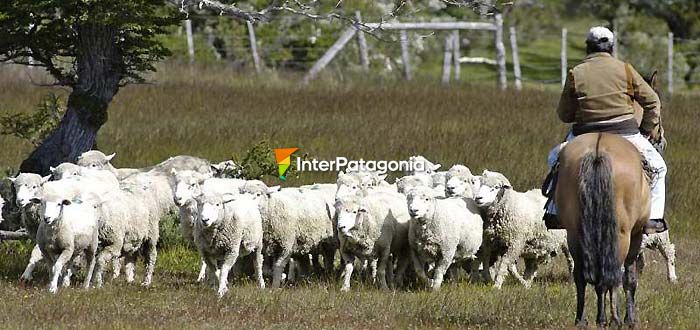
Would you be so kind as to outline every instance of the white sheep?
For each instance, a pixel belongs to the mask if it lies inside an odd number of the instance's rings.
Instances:
[[[39,211],[40,204],[32,203],[32,199],[39,198],[41,194],[41,187],[49,178],[48,176],[43,178],[37,174],[29,173],[22,173],[13,178],[8,178],[12,182],[15,193],[15,198],[16,205],[20,208],[21,224],[27,231],[29,238],[36,242],[36,235],[39,225],[42,220]],[[33,271],[37,264],[43,260],[43,256],[38,245],[35,245],[31,253],[29,261],[23,273],[20,278],[20,284],[23,285],[29,282],[33,279]]]
[[[476,183],[477,177],[472,175],[468,168],[459,172],[447,173],[448,180],[445,187],[445,194],[449,197],[460,196],[468,198],[473,198],[472,186]]]
[[[144,255],[146,266],[143,285],[147,286],[151,284],[157,256],[156,246],[159,238],[159,222],[165,211],[162,205],[163,201],[156,198],[169,188],[167,181],[157,176],[141,173],[131,176],[121,183],[121,188],[112,190],[102,196],[102,203],[98,206],[98,211],[103,220],[99,231],[100,247],[96,259],[95,276],[96,286],[101,287],[103,283],[104,266],[114,258],[125,257],[127,282],[133,282],[135,262],[139,255]],[[174,203],[170,197],[170,203]]]
[[[396,179],[396,187],[398,192],[406,195],[416,188],[420,187],[424,187],[429,188],[432,192],[434,197],[444,197],[445,193],[445,189],[444,186],[435,188],[433,186],[433,182],[431,176],[424,174],[420,174],[409,175]]]
[[[257,180],[247,181],[241,189],[241,193],[251,195],[258,202],[263,221],[264,243],[265,256],[271,256],[273,263],[273,275],[272,288],[279,288],[282,278],[283,271],[291,256],[307,257],[308,254],[322,254],[326,263],[332,263],[335,252],[336,240],[333,234],[331,214],[326,201],[317,194],[307,190],[294,188],[278,190],[278,188],[269,188],[262,182]]]
[[[407,240],[408,224],[410,218],[405,205],[406,201],[404,196],[398,193],[378,192],[373,192],[364,197],[352,196],[344,196],[336,200],[335,206],[337,217],[337,227],[341,253],[345,266],[342,282],[342,291],[348,291],[350,287],[350,280],[353,272],[355,258],[369,262],[377,261],[376,273],[381,289],[387,289],[392,286],[401,284],[404,272],[409,261],[410,253]],[[391,259],[392,254],[398,261],[397,277],[393,277],[393,263]],[[387,274],[390,281],[387,285]]]
[[[491,254],[497,251],[501,258],[496,262],[494,271],[495,277],[494,285],[497,289],[501,287],[509,271],[528,288],[535,273],[537,264],[549,259],[544,257],[562,251],[562,245],[565,239],[560,232],[553,233],[548,231],[541,220],[544,212],[543,207],[546,200],[538,191],[534,190],[524,193],[515,191],[506,177],[500,173],[485,170],[473,188],[475,201],[481,210],[484,222],[484,243],[480,254],[485,272],[490,277],[489,271],[491,264]],[[526,261],[526,275],[524,280],[518,275],[514,265],[520,257],[524,257]],[[567,249],[563,251],[571,268],[572,262]]]
[[[428,160],[422,156],[418,155],[409,157],[408,161],[411,165],[409,170],[405,171],[405,175],[426,174],[429,176],[436,172],[441,166],[441,164],[437,164],[432,162]]]
[[[265,288],[263,277],[263,258],[262,249],[263,240],[262,219],[257,202],[252,196],[213,193],[205,190],[202,195],[197,197],[198,218],[194,227],[194,241],[212,276],[215,269],[219,279],[218,293],[221,298],[228,290],[227,284],[229,272],[239,258],[251,254],[255,253],[255,276],[260,288]]]
[[[392,192],[396,192],[396,185],[391,185],[384,181],[387,175],[381,175],[374,173],[358,171],[345,173],[342,171],[338,173],[335,187],[336,191],[334,195],[336,199],[347,196],[364,196],[371,192],[377,191]]]
[[[450,198],[435,198],[432,189],[425,187],[419,187],[409,192],[407,200],[407,206],[411,218],[408,235],[415,271],[420,279],[427,282],[425,267],[427,263],[435,263],[434,273],[431,283],[432,290],[439,290],[446,272],[452,263],[476,260],[476,254],[482,244],[483,228],[483,223],[477,207],[471,199],[458,197]]]
[[[645,267],[645,250],[656,250],[663,256],[666,261],[667,275],[667,279],[672,283],[677,283],[678,279],[676,274],[675,261],[676,253],[675,246],[670,239],[669,232],[665,230],[665,232],[647,235],[643,235],[642,246],[645,249],[642,249],[638,257],[638,261],[640,265],[640,271]]]
[[[42,219],[37,232],[37,243],[43,256],[52,263],[49,291],[53,294],[57,292],[59,278],[63,272],[63,268],[67,265],[72,268],[73,263],[82,255],[86,258],[88,267],[83,287],[89,288],[95,263],[95,256],[98,245],[98,219],[93,202],[88,199],[81,199],[85,196],[74,194],[75,189],[69,186],[75,183],[59,182],[48,182],[42,188],[41,198],[33,198],[32,202],[40,205],[40,214]],[[67,271],[66,278],[69,279],[72,272]],[[70,281],[64,281],[65,285]]]
[[[135,174],[153,171],[159,172],[161,174],[168,175],[172,169],[181,170],[194,170],[203,173],[211,173],[211,166],[208,161],[197,157],[187,156],[178,156],[172,157],[154,166],[139,169],[125,168],[116,169],[111,163],[116,154],[107,155],[97,150],[92,150],[82,154],[78,159],[77,165],[92,169],[96,169],[107,170],[111,172],[120,180],[124,179]]]
[[[237,195],[245,180],[235,179],[211,178],[207,175],[194,171],[189,170],[179,171],[173,169],[172,174],[175,178],[175,182],[176,186],[174,194],[174,200],[179,209],[180,227],[183,237],[190,241],[194,242],[193,230],[199,211],[197,207],[196,197],[200,196],[205,188],[211,192],[223,194],[232,194]],[[203,281],[205,277],[207,267],[204,259],[202,259],[200,270],[197,280],[199,282]]]

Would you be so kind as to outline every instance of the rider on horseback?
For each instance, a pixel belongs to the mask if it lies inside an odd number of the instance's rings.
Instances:
[[[664,219],[666,165],[660,153],[650,141],[657,142],[661,150],[665,144],[660,121],[661,106],[659,96],[631,65],[618,60],[611,55],[614,47],[613,33],[605,27],[592,27],[589,32],[586,40],[587,54],[583,62],[569,71],[557,110],[560,119],[566,123],[573,123],[572,128],[566,139],[568,141],[581,134],[595,132],[604,132],[618,134],[630,141],[640,152],[655,174],[651,187],[651,210],[649,223],[645,226],[645,232],[650,233],[667,231],[667,225]],[[551,196],[546,206],[545,223],[549,229],[559,228],[552,192],[554,184],[546,183],[547,196]],[[554,148],[549,154],[548,161],[550,168],[554,168],[557,162],[559,152],[565,143]]]

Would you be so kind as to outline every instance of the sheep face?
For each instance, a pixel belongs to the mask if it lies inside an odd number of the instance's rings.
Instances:
[[[418,155],[420,156],[413,156],[409,157],[409,162],[413,164],[413,170],[408,172],[407,174],[417,174],[422,173],[426,174],[431,175],[437,171],[441,166],[441,164],[435,164],[429,161],[425,157]]]
[[[231,195],[222,196],[217,194],[204,194],[197,199],[199,212],[198,219],[204,227],[211,227],[222,220],[225,215],[225,204],[233,200],[233,196]]]
[[[250,180],[245,183],[240,189],[241,195],[246,195],[259,204],[267,202],[269,195],[272,193],[280,190],[280,186],[268,187],[261,181],[257,180]]]
[[[363,186],[360,178],[354,175],[346,174],[340,171],[337,181],[337,185],[338,189],[336,193],[336,200],[343,197],[351,196],[355,196],[359,195],[361,191]]]
[[[354,196],[348,196],[340,198],[336,202],[337,226],[339,233],[347,237],[352,237],[351,229],[355,228],[361,219],[367,212],[366,207],[362,206],[359,199]]]
[[[228,160],[223,162],[216,164],[211,165],[211,169],[215,177],[227,177],[229,176],[233,178],[240,178],[242,174],[241,167],[236,164],[232,160]]]
[[[432,190],[424,187],[418,187],[410,192],[407,197],[407,203],[409,214],[412,218],[417,219],[424,219],[431,214],[434,210],[434,199]]]
[[[412,175],[406,176],[401,178],[396,181],[397,189],[398,193],[407,194],[418,187],[426,187],[430,186],[429,179],[430,181],[430,177],[423,175]]]
[[[31,199],[36,198],[40,195],[41,185],[49,178],[43,178],[37,174],[23,173],[14,178],[9,178],[13,182],[13,186],[16,192],[16,202],[19,207],[24,207],[32,203]]]
[[[502,191],[506,189],[511,189],[512,186],[505,176],[500,173],[485,170],[481,177],[479,177],[478,183],[473,186],[477,189],[473,190],[475,193],[474,200],[477,205],[481,207],[490,205],[497,201],[502,195]]]
[[[52,196],[54,197],[44,197],[43,199],[35,198],[32,199],[32,203],[40,204],[39,214],[43,220],[47,225],[51,225],[57,222],[61,219],[63,212],[65,206],[71,205],[72,202],[66,199],[59,197]]]
[[[473,197],[472,186],[478,181],[476,177],[469,175],[457,175],[451,177],[447,183],[445,192],[447,197],[461,196],[468,197]]]
[[[107,155],[101,152],[96,150],[92,150],[84,153],[78,158],[77,165],[87,168],[98,170],[106,169],[110,165],[110,161],[115,157],[115,154]]]
[[[193,171],[183,171],[175,172],[173,169],[173,173],[175,176],[176,188],[174,194],[175,205],[182,206],[194,201],[201,193],[201,184],[205,178],[198,173]]]
[[[81,175],[81,167],[75,164],[69,163],[63,163],[55,167],[50,167],[51,175],[52,180],[60,180],[67,179],[73,177],[77,177]]]

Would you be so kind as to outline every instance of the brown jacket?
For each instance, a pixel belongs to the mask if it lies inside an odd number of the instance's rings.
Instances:
[[[557,111],[560,119],[566,123],[590,123],[611,121],[612,122],[635,118],[635,108],[643,111],[640,128],[642,133],[654,136],[658,134],[660,118],[660,99],[655,92],[632,66],[616,59],[607,53],[592,53],[585,58],[582,63],[570,70],[560,99]]]

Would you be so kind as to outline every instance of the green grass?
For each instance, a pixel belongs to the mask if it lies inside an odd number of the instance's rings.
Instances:
[[[485,168],[504,172],[519,191],[537,187],[547,171],[545,161],[548,150],[562,138],[566,129],[555,117],[558,93],[533,89],[501,92],[488,86],[463,83],[444,88],[435,81],[422,80],[411,83],[370,78],[340,82],[324,79],[307,88],[298,87],[295,81],[272,74],[257,78],[242,76],[223,67],[197,68],[194,75],[173,66],[164,66],[152,84],[122,88],[110,108],[110,119],[99,133],[98,144],[103,151],[117,153],[116,166],[148,166],[175,154],[191,154],[218,161],[240,153],[262,139],[269,139],[274,147],[297,146],[311,157],[328,158],[339,156],[369,159],[403,159],[419,153],[448,167],[455,163],[464,163],[477,173]],[[153,287],[146,289],[118,282],[87,292],[71,288],[54,297],[47,294],[45,270],[28,290],[19,288],[16,281],[28,259],[29,246],[0,242],[0,324],[7,328],[76,327],[138,328],[143,327],[185,328],[216,327],[271,328],[466,328],[558,328],[573,325],[574,289],[565,279],[562,261],[543,269],[535,286],[529,291],[509,281],[503,290],[464,283],[448,283],[440,293],[420,292],[382,292],[362,283],[352,293],[340,294],[336,281],[313,280],[285,290],[260,292],[248,281],[233,283],[229,296],[217,301],[213,289],[193,284],[198,266],[197,253],[177,245],[161,249]],[[666,284],[662,263],[649,262],[640,284],[638,304],[643,327],[695,328],[700,321],[695,311],[700,310],[700,250],[695,242],[700,234],[695,217],[697,213],[700,158],[697,152],[697,97],[678,95],[666,106],[664,121],[669,140],[668,213],[678,251],[679,285]],[[0,74],[0,111],[29,111],[46,91],[16,76]],[[29,144],[3,135],[0,139],[0,167],[16,167],[32,148]],[[289,179],[289,185],[334,181],[335,175],[328,173],[303,173],[299,179]],[[276,178],[267,178],[270,183],[280,184]]]

